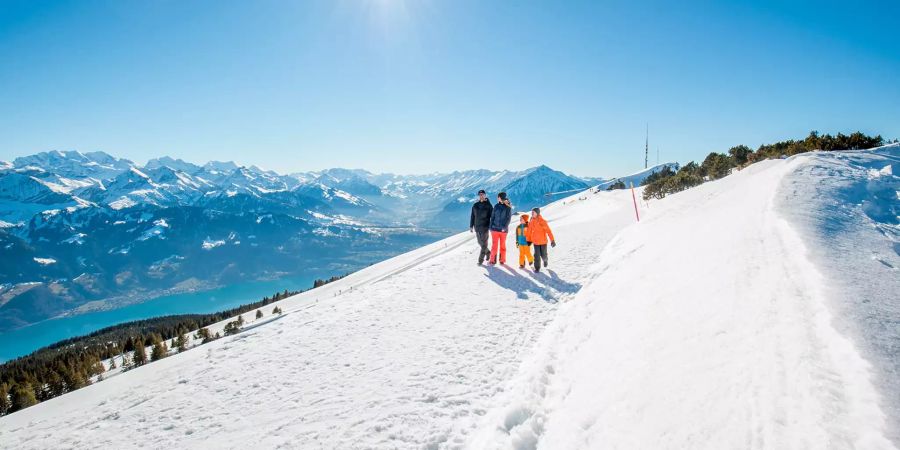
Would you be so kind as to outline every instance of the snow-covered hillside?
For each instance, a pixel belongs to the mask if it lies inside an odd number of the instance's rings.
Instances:
[[[809,208],[811,203],[797,197],[787,180],[812,167],[826,167],[836,153],[762,162],[726,177],[642,206],[641,223],[635,223],[630,191],[577,195],[543,208],[560,245],[551,250],[549,270],[539,274],[506,266],[479,267],[473,235],[460,234],[375,265],[326,286],[282,301],[283,317],[1,418],[0,448],[202,447],[225,448],[470,448],[555,449],[602,448],[896,448],[896,425],[885,412],[898,402],[875,375],[857,340],[836,327],[830,301],[832,283],[808,250],[811,238],[795,230],[802,216],[787,216],[780,205],[793,196],[795,209]],[[900,291],[900,278],[877,272],[885,296]],[[896,164],[898,148],[854,154],[863,159],[891,158]],[[895,311],[882,311],[886,323],[900,319]],[[896,219],[881,213],[880,223],[896,226]],[[842,177],[842,173],[821,170],[820,177]],[[893,208],[898,198],[876,197]],[[510,261],[517,254],[510,238]]]
[[[627,187],[632,185],[636,187],[641,185],[644,180],[651,175],[662,170],[667,167],[673,171],[677,171],[679,167],[678,163],[663,163],[647,168],[626,176],[608,180],[606,180],[598,184],[595,188],[599,190],[605,190],[617,182],[620,181]]]

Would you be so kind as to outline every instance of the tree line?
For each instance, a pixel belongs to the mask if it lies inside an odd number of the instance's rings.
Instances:
[[[813,130],[805,139],[780,141],[773,144],[763,144],[755,151],[744,145],[734,146],[725,153],[712,152],[699,164],[691,162],[674,170],[666,166],[643,180],[642,185],[646,186],[643,192],[644,200],[663,198],[667,195],[685,190],[711,180],[719,179],[729,174],[732,169],[745,167],[758,161],[785,157],[816,150],[830,151],[839,150],[854,150],[874,148],[885,144],[885,140],[880,135],[870,136],[857,132],[847,135],[840,133],[833,136],[829,134],[822,135]]]
[[[120,368],[126,370],[166,357],[171,349],[178,351],[187,350],[190,341],[186,334],[197,329],[194,337],[204,344],[221,337],[218,333],[212,335],[207,327],[230,317],[238,316],[238,320],[226,324],[226,334],[238,333],[243,323],[242,314],[257,309],[256,319],[262,318],[261,308],[267,305],[308,290],[297,291],[284,290],[258,301],[215,313],[207,314],[172,315],[134,321],[107,327],[89,334],[63,340],[24,356],[0,365],[0,416],[8,414],[91,384],[94,377],[101,381],[106,370]],[[314,280],[313,289],[340,279],[346,275]],[[276,306],[271,313],[282,314],[281,308]],[[111,361],[108,369],[102,364],[105,359]],[[146,347],[151,347],[150,356],[146,351]]]

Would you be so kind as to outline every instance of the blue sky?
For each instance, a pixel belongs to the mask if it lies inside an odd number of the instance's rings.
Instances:
[[[900,138],[900,35],[895,32],[900,2],[764,1],[742,2],[564,2],[437,0],[221,1],[0,1],[0,160],[51,149],[101,150],[140,162],[166,154],[198,163],[217,158],[286,172],[334,167],[359,167],[377,171],[416,173],[470,168],[517,169],[543,164],[578,175],[612,176],[631,172],[643,166],[644,127],[650,125],[651,163],[659,146],[662,160],[689,161],[740,143],[754,147],[767,142],[806,135],[812,129],[830,133],[860,130]]]

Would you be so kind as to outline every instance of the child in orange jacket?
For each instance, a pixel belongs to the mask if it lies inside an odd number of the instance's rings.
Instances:
[[[520,216],[520,224],[516,229],[516,243],[519,253],[519,267],[524,269],[526,258],[530,266],[533,265],[534,259],[531,253],[530,231],[528,227],[529,217],[526,213]]]
[[[535,272],[539,272],[543,261],[543,267],[548,267],[548,253],[547,249],[548,237],[551,247],[556,247],[555,239],[551,230],[545,219],[542,216],[539,208],[533,208],[532,213],[532,217],[529,224],[529,233],[528,238],[534,244],[535,250]]]

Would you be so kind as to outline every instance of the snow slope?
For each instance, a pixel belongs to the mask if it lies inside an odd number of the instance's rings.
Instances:
[[[187,446],[238,447],[251,443],[266,448],[283,446],[307,448],[405,448],[461,446],[481,415],[493,406],[504,382],[513,375],[556,311],[558,303],[574,296],[586,278],[597,247],[632,220],[625,197],[609,196],[566,208],[550,207],[546,212],[561,242],[551,255],[551,270],[541,274],[527,273],[516,268],[476,266],[477,252],[472,234],[460,234],[360,271],[339,281],[283,301],[284,318],[109,379],[0,419],[0,446],[12,448],[42,448],[146,445],[155,448],[177,445]],[[510,238],[510,261],[517,256]],[[142,439],[125,439],[137,430]]]
[[[886,421],[868,366],[851,341],[836,331],[824,300],[824,278],[806,258],[804,243],[774,208],[780,179],[812,155],[788,161],[765,161],[717,182],[709,183],[650,204],[640,225],[627,228],[603,248],[591,270],[596,276],[574,299],[563,306],[535,351],[514,379],[505,386],[505,400],[489,413],[472,443],[474,448],[843,448],[895,448],[885,437]]]
[[[550,271],[538,275],[513,268],[475,266],[477,250],[470,233],[457,235],[368,268],[327,286],[281,301],[285,316],[0,419],[1,448],[197,447],[222,448],[529,448],[552,449],[603,448],[895,448],[886,437],[887,420],[871,369],[852,340],[837,331],[826,301],[828,281],[807,256],[804,242],[775,207],[783,179],[817,155],[804,155],[787,160],[763,162],[727,177],[649,204],[636,225],[628,190],[574,196],[544,208],[560,244],[551,251]]]

